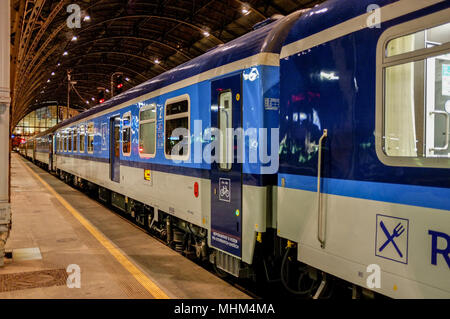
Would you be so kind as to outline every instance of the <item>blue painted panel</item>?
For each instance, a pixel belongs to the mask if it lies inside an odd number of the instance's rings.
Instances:
[[[321,192],[327,194],[358,198],[400,204],[446,210],[450,210],[450,189],[446,188],[408,185],[361,181],[326,178],[322,178],[321,183]],[[279,174],[278,178],[278,182],[281,186],[281,179],[285,178],[285,187],[288,188],[317,192],[317,177],[286,174]]]
[[[242,214],[248,212],[242,212],[242,164],[237,162],[238,154],[242,151],[235,146],[237,138],[233,138],[234,143],[233,152],[233,162],[230,170],[226,170],[220,169],[219,164],[215,162],[211,164],[211,226],[210,237],[212,246],[234,255],[240,257],[242,252],[241,246],[242,238]],[[219,97],[223,92],[231,91],[232,122],[233,128],[238,128],[242,127],[242,122],[241,75],[239,74],[212,82],[211,87],[211,123],[213,127],[219,128]],[[215,155],[220,158],[220,148],[215,150]]]
[[[326,178],[376,182],[391,184],[406,184],[450,188],[450,170],[430,168],[392,167],[384,165],[378,158],[375,149],[375,98],[376,48],[379,37],[389,27],[432,12],[443,6],[450,6],[448,2],[426,10],[384,23],[380,29],[365,29],[326,43],[281,61],[280,160],[280,173],[310,176],[317,176],[317,145],[324,128],[328,130],[328,136],[324,144],[322,175]]]

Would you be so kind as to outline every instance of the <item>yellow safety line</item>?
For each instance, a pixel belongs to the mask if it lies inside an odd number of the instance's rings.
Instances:
[[[157,299],[169,299],[169,297],[152,281],[138,268],[108,239],[94,226],[85,218],[68,202],[60,195],[46,182],[27,165],[25,164],[27,168],[58,200],[93,236],[99,241],[120,264],[133,275],[133,276],[151,295]]]

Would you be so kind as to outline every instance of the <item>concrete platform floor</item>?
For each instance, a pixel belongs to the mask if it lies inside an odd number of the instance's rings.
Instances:
[[[6,260],[4,268],[0,268],[0,299],[9,298],[147,298],[162,297],[156,293],[158,289],[170,298],[251,298],[245,294],[169,248],[82,193],[75,190],[58,179],[14,153],[12,157],[12,176],[11,180],[13,228],[6,248],[12,250],[33,248],[27,256],[27,250],[21,250],[13,260]],[[60,279],[59,285],[54,285],[50,282],[48,287],[31,288],[25,284],[21,289],[7,291],[1,284],[9,274],[15,278],[30,278],[44,281],[51,277],[45,273],[36,278],[33,272],[46,270],[63,272],[68,266],[73,264],[78,265],[81,271],[81,288],[69,288],[64,284],[65,278]],[[26,166],[27,166],[60,195],[53,194]],[[76,217],[77,212],[88,222],[82,223]],[[100,239],[92,234],[92,228],[100,234]],[[64,201],[70,204],[76,212],[70,211]]]

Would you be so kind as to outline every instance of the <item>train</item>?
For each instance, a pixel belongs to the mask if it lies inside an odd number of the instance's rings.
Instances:
[[[322,298],[334,279],[348,284],[354,298],[363,295],[396,298],[450,298],[450,2],[438,0],[330,0],[309,9],[271,18],[255,26],[254,30],[153,78],[41,133],[20,146],[19,152],[75,186],[91,191],[104,201],[118,208],[143,227],[163,238],[176,249],[213,264],[219,273],[248,279],[262,271],[268,281],[277,280],[292,294]]]

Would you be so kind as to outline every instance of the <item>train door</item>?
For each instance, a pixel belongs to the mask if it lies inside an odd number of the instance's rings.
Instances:
[[[115,182],[120,182],[120,116],[110,118],[110,179]]]
[[[49,154],[49,164],[48,168],[51,172],[53,169],[53,157],[54,151],[53,147],[54,143],[53,144],[54,137],[53,135],[49,135],[51,136],[47,137],[49,142],[49,150],[48,148]]]
[[[221,137],[215,148],[216,154],[212,154],[217,159],[211,165],[211,246],[241,258],[242,224],[242,164],[237,159],[242,157],[237,153],[242,151],[236,147],[241,144],[237,140],[238,136],[234,134],[234,130],[242,127],[242,111],[241,74],[228,77],[211,82],[211,126],[218,129]]]
[[[35,139],[33,142],[32,156],[32,160],[34,164],[36,160],[36,150],[37,144]]]

